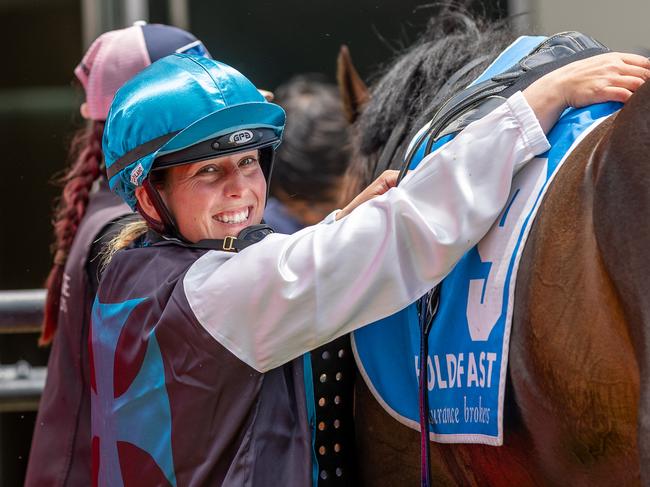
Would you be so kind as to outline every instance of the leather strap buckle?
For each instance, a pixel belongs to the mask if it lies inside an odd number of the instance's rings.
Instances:
[[[236,238],[232,236],[226,236],[223,241],[223,250],[226,251],[232,251],[236,250],[234,245],[236,240]]]

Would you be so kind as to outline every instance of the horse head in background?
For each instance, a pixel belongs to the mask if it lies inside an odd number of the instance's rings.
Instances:
[[[650,482],[650,294],[646,279],[650,272],[650,227],[644,217],[650,208],[650,84],[644,85],[620,111],[602,121],[579,142],[558,171],[539,206],[520,258],[513,303],[502,446],[431,443],[432,478],[435,485],[634,485]],[[353,160],[348,173],[348,197],[356,194],[385,169],[399,169],[409,141],[427,123],[446,99],[478,76],[513,39],[507,25],[477,20],[461,12],[448,12],[431,20],[419,42],[400,55],[369,92],[353,67],[346,49],[339,58],[339,80],[348,118],[353,124]],[[368,385],[358,381],[355,404],[360,472],[364,485],[416,485],[420,480],[420,454],[419,433],[393,420],[374,398]],[[395,137],[395,127],[400,127],[401,136]],[[386,159],[385,152],[397,155]]]

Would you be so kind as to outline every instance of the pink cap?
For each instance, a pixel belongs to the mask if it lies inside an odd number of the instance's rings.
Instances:
[[[145,24],[140,22],[133,26],[104,33],[93,42],[74,72],[85,90],[88,113],[91,120],[105,120],[116,91],[127,81],[154,61],[174,52],[186,52],[210,57],[203,45],[191,34],[175,27],[156,24]]]

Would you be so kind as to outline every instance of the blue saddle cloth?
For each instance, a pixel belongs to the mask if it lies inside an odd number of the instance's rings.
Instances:
[[[620,108],[619,103],[606,103],[579,109],[567,109],[548,136],[552,147],[547,153],[530,162],[514,180],[508,204],[486,237],[475,247],[466,253],[441,285],[439,309],[429,337],[428,375],[430,440],[446,443],[477,443],[500,445],[503,441],[503,411],[510,330],[515,282],[520,256],[539,205],[554,176],[574,146],[600,122]],[[418,387],[419,349],[419,328],[416,306],[413,304],[397,313],[353,333],[353,347],[358,366],[371,391],[387,412],[402,423],[419,431]],[[509,46],[474,83],[506,71],[543,41],[545,37],[522,37]],[[425,143],[416,138],[420,148],[414,159],[413,168],[423,159]],[[451,135],[437,141],[434,150],[451,140]]]

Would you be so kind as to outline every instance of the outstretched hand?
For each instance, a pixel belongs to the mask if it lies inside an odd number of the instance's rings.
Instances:
[[[566,107],[581,107],[597,103],[609,101],[626,102],[641,85],[650,78],[650,60],[640,55],[621,53],[607,53],[571,63],[543,76],[525,89],[523,93],[545,132],[550,130]],[[371,199],[383,194],[396,185],[399,171],[388,170],[383,173],[344,208],[336,214],[336,221],[347,216],[354,208]]]
[[[565,102],[567,106],[582,107],[590,104],[608,101],[624,102],[646,81],[650,78],[650,59],[640,55],[621,53],[608,53],[567,65],[565,73],[558,69],[558,75],[565,77],[567,86],[565,90]]]
[[[387,192],[391,188],[396,186],[399,171],[393,170],[385,170],[382,174],[340,211],[335,215],[336,221],[346,216],[355,208],[365,202]]]
[[[650,60],[640,55],[621,53],[606,53],[571,63],[543,76],[525,89],[523,93],[545,132],[549,131],[566,107],[583,107],[591,104],[609,101],[626,102],[629,98],[646,80],[650,79]]]

